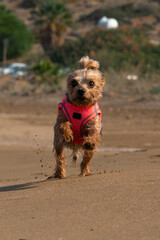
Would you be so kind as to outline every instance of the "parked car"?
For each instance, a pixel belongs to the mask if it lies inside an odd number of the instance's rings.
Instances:
[[[27,75],[29,68],[29,66],[27,64],[23,63],[11,63],[13,64],[8,64],[3,68],[4,67],[0,67],[0,74],[11,75],[16,77],[20,76],[24,76]]]

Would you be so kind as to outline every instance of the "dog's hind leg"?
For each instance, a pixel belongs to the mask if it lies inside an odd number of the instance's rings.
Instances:
[[[87,176],[91,175],[89,168],[91,159],[92,159],[93,155],[94,152],[90,150],[85,150],[84,153],[83,159],[81,163],[81,175],[83,176]]]

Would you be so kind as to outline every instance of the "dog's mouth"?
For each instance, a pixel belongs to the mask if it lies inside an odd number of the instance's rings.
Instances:
[[[88,99],[86,97],[82,96],[81,97],[79,96],[75,98],[74,101],[76,103],[79,105],[85,106],[88,105]]]
[[[77,100],[79,102],[86,102],[88,99],[86,97],[82,96],[83,97],[78,97]]]

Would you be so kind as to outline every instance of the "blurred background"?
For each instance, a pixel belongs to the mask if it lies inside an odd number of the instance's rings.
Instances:
[[[0,0],[0,94],[24,96],[59,92],[65,89],[65,82],[66,76],[71,70],[77,66],[77,62],[82,56],[86,55],[99,61],[107,83],[104,92],[109,96],[133,96],[138,95],[149,96],[158,98],[160,93],[160,82],[159,78],[160,68],[160,0],[121,0],[117,1],[113,0],[61,0],[57,1],[53,0]]]
[[[96,173],[143,169],[159,169],[159,157],[160,129],[159,121],[160,117],[160,81],[159,77],[160,71],[160,0],[139,0],[135,1],[127,0],[58,0],[0,0],[0,126],[0,150],[1,178],[2,184],[10,182],[25,182],[44,179],[54,171],[55,159],[52,152],[53,132],[53,126],[57,117],[57,107],[66,90],[66,75],[75,68],[80,58],[86,55],[100,62],[100,70],[104,73],[105,81],[104,93],[100,105],[102,110],[103,130],[102,143],[94,156],[93,167],[93,172]],[[66,174],[79,174],[79,166],[73,167],[70,160]],[[67,161],[70,157],[72,153],[67,153]]]
[[[0,0],[0,193],[1,217],[0,215],[1,238],[6,240],[13,239],[93,239],[124,239],[140,239],[151,240],[160,239],[159,216],[160,196],[160,62],[160,0]],[[53,126],[57,118],[58,106],[66,90],[66,75],[75,68],[80,58],[86,55],[100,62],[100,69],[103,73],[105,78],[105,84],[103,97],[99,104],[102,111],[102,140],[91,162],[91,170],[93,177],[79,178],[81,155],[75,166],[72,162],[72,154],[69,150],[65,151],[67,164],[66,166],[67,178],[61,181],[44,181],[53,173],[55,165],[55,158],[53,152]]]

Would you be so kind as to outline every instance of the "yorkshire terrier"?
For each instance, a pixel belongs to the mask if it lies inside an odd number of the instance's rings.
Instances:
[[[73,160],[76,161],[78,157],[78,151],[83,150],[83,159],[81,163],[81,175],[86,176],[90,175],[89,166],[95,150],[100,142],[101,124],[101,110],[99,109],[98,102],[102,95],[102,89],[104,85],[104,79],[101,72],[99,70],[99,64],[97,61],[93,60],[87,56],[80,59],[79,64],[80,68],[75,70],[68,75],[67,82],[67,92],[62,101],[58,107],[58,115],[56,123],[54,127],[54,147],[56,158],[56,165],[54,174],[50,177],[59,178],[65,178],[65,164],[64,147],[68,147],[73,149]]]

